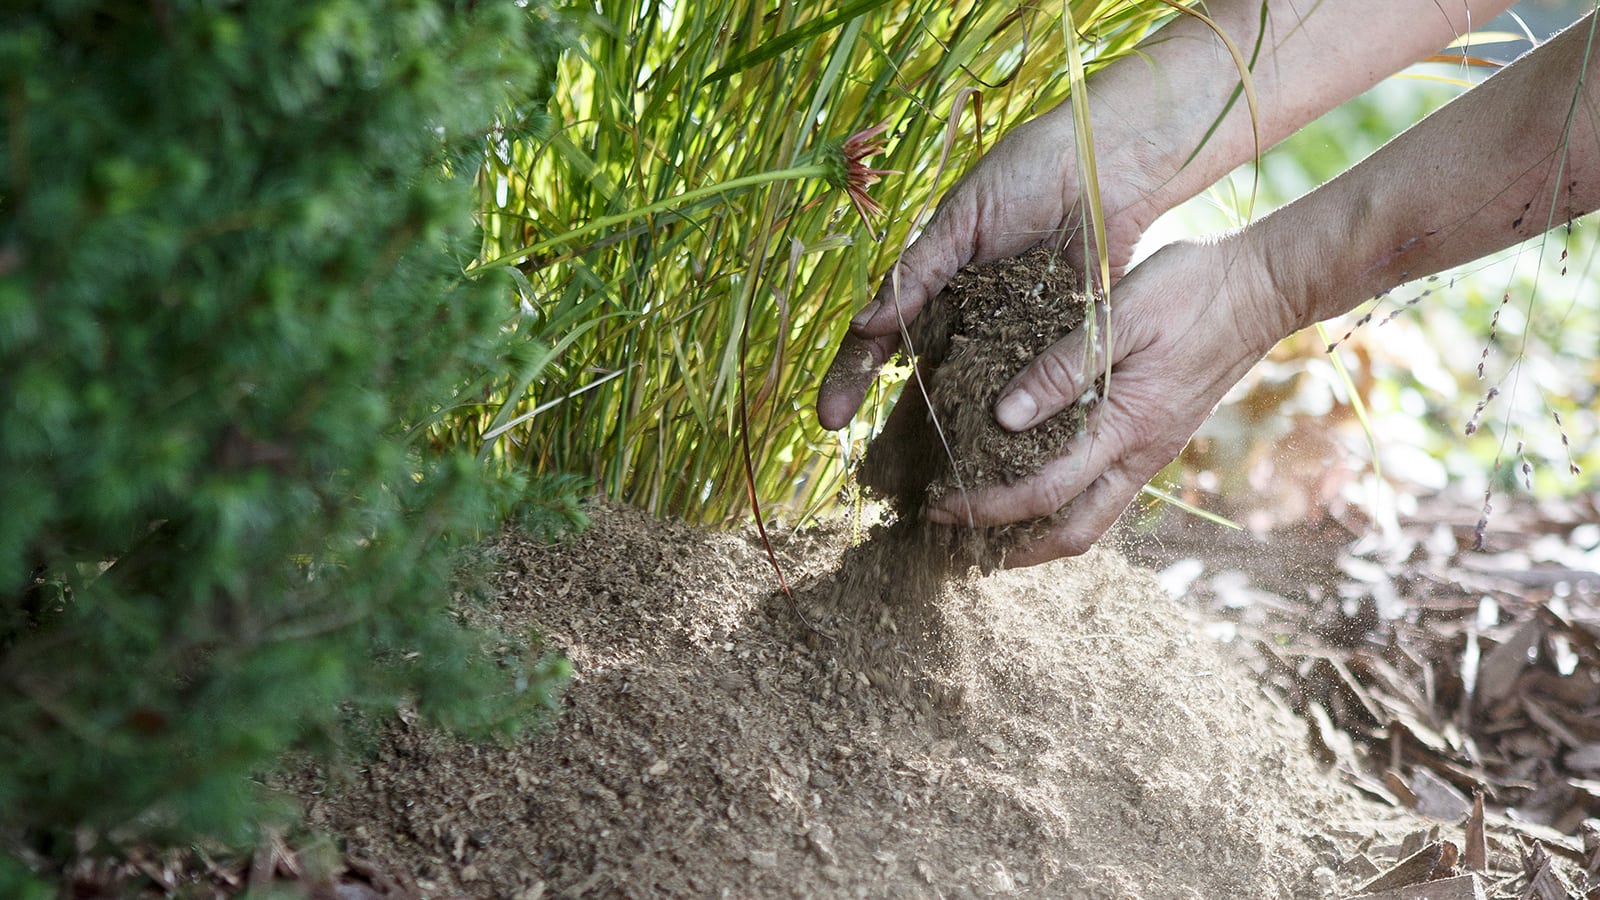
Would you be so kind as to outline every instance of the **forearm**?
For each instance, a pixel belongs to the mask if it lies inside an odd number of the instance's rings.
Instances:
[[[1250,82],[1259,103],[1255,118],[1243,96],[1233,97],[1241,82],[1234,58],[1208,23],[1184,14],[1145,41],[1140,50],[1099,72],[1090,84],[1091,119],[1097,131],[1114,135],[1113,152],[1130,154],[1144,170],[1146,183],[1140,208],[1128,211],[1145,222],[1210,186],[1222,176],[1332,108],[1362,92],[1397,71],[1433,53],[1510,6],[1510,0],[1215,0],[1200,7],[1233,43],[1250,66]]]
[[[1591,15],[1419,123],[1348,172],[1263,220],[1240,235],[1262,255],[1282,304],[1283,333],[1344,312],[1368,298],[1406,282],[1493,253],[1600,207],[1600,74],[1589,58],[1595,17]]]

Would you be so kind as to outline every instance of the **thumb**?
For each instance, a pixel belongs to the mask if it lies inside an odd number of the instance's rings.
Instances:
[[[1081,326],[1054,344],[1037,357],[1002,390],[994,411],[995,417],[1001,426],[1011,431],[1021,431],[1032,427],[1080,400],[1110,364],[1119,361],[1120,357],[1108,360],[1106,352],[1108,320],[1101,304],[1095,303],[1094,325]]]

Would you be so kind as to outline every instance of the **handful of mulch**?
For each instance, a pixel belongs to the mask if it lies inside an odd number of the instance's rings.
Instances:
[[[1008,432],[995,421],[992,410],[1003,388],[1034,358],[1083,322],[1087,302],[1077,275],[1055,251],[1040,247],[1012,259],[962,268],[908,327],[907,353],[915,356],[919,375],[908,382],[885,429],[868,448],[858,478],[871,493],[888,501],[898,515],[890,540],[931,547],[930,561],[942,565],[939,577],[973,564],[986,570],[1003,565],[1005,553],[1050,519],[993,528],[949,527],[926,523],[919,514],[924,505],[953,493],[1013,482],[1032,474],[1063,453],[1069,441],[1084,428],[1087,406],[1076,404],[1025,432]]]

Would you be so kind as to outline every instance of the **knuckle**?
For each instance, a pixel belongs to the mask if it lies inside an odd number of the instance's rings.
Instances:
[[[1077,375],[1067,360],[1068,353],[1053,349],[1035,359],[1024,379],[1025,385],[1040,402],[1040,406],[1053,412],[1058,410],[1077,398],[1079,392]]]
[[[1071,556],[1081,555],[1089,550],[1104,530],[1097,522],[1099,517],[1092,508],[1080,515],[1069,517],[1058,532],[1058,547],[1062,555]]]
[[[1057,547],[1060,557],[1073,557],[1083,555],[1092,547],[1093,542],[1078,534],[1068,534]]]
[[[1027,516],[1035,518],[1051,515],[1063,509],[1072,498],[1068,493],[1068,484],[1063,480],[1051,479],[1044,482],[1029,496],[1026,510]]]
[[[1087,539],[1080,531],[1067,523],[1047,535],[1035,549],[1041,551],[1040,556],[1052,559],[1078,556],[1088,551],[1092,545],[1092,540]]]

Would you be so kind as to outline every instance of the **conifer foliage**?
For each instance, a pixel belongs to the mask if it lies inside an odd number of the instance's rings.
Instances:
[[[471,729],[509,728],[545,702],[560,673],[521,634],[499,639],[464,627],[449,611],[451,549],[488,524],[506,488],[464,457],[410,438],[474,374],[497,366],[508,285],[460,276],[473,242],[470,152],[503,111],[537,93],[557,50],[541,5],[420,0],[252,0],[248,3],[46,0],[6,13],[0,47],[0,531],[0,892],[75,836],[245,839],[263,811],[251,779],[291,749],[336,744],[341,711],[409,704],[443,724]]]

